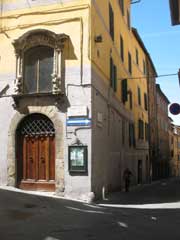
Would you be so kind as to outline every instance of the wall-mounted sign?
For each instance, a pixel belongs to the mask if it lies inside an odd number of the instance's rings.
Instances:
[[[85,118],[70,118],[68,119],[67,120],[67,126],[90,126],[91,124],[91,119]]]
[[[87,146],[69,146],[69,171],[72,172],[87,172]]]
[[[70,117],[87,117],[88,115],[88,111],[87,106],[73,106],[68,108],[67,116]]]
[[[180,112],[180,105],[178,103],[174,103],[170,105],[169,109],[171,114],[176,115],[178,115]]]

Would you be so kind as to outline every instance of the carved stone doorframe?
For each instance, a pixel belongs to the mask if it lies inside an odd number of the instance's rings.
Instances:
[[[60,120],[58,116],[56,107],[50,106],[46,107],[36,106],[28,106],[29,114],[36,113],[40,113],[45,115],[53,122],[55,130],[55,177],[56,191],[60,192],[64,192],[64,143],[63,141],[64,137],[63,128],[63,124],[61,120]],[[8,186],[11,186],[16,187],[17,181],[17,167],[16,160],[17,162],[16,155],[16,131],[18,127],[19,124],[26,115],[21,113],[17,112],[12,119],[11,122],[9,129],[8,136],[8,147],[7,162],[8,160],[7,166]]]

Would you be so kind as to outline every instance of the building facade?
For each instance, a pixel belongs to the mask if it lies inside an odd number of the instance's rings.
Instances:
[[[179,126],[173,124],[171,120],[171,122],[169,134],[170,154],[170,174],[172,177],[176,177],[180,176],[180,130]]]
[[[168,108],[168,104],[170,103],[168,99],[164,94],[161,89],[159,84],[156,84],[157,96],[157,112],[158,130],[157,128],[158,136],[158,157],[155,164],[155,177],[156,179],[160,178],[164,178],[169,176],[170,155],[169,140],[169,127]]]
[[[98,0],[94,1],[86,0],[61,1],[49,0],[45,2],[39,1],[24,1],[12,3],[8,1],[1,1],[0,52],[0,110],[4,113],[0,118],[0,126],[1,130],[0,141],[1,146],[0,153],[0,184],[13,186],[29,190],[39,190],[54,191],[62,195],[85,199],[91,198],[95,195],[99,196],[105,192],[123,187],[123,171],[127,166],[133,173],[133,184],[147,182],[150,176],[149,141],[148,132],[149,126],[147,66],[146,59],[150,58],[143,46],[136,30],[131,28],[130,16],[131,12],[131,1],[104,1]]]

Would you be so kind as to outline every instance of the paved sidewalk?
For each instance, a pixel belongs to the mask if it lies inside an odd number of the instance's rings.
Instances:
[[[96,202],[99,204],[122,204],[126,205],[133,204],[147,204],[162,203],[166,203],[179,202],[180,200],[180,179],[178,178],[173,178],[175,179],[169,178],[171,179],[164,179],[160,181],[154,182],[150,184],[141,185],[137,186],[131,187],[129,192],[123,192],[125,191],[118,192],[114,192],[107,195],[105,200],[100,200]]]

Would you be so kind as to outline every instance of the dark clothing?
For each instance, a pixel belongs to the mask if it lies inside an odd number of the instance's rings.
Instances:
[[[132,175],[132,172],[128,169],[127,168],[124,172],[123,176],[125,183],[125,191],[128,192],[129,190],[130,183],[130,179]]]

